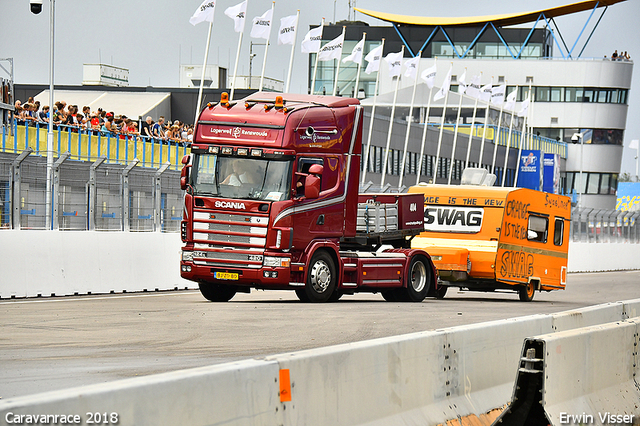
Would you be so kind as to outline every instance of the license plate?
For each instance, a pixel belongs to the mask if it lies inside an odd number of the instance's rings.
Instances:
[[[239,274],[238,273],[220,272],[215,272],[214,276],[216,279],[227,280],[238,280],[239,276]]]

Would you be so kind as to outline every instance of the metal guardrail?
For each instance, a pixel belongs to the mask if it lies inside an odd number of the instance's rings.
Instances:
[[[640,244],[640,211],[630,211],[610,210],[587,208],[579,208],[575,207],[572,211],[571,222],[571,240],[575,242],[604,243],[631,243]]]
[[[183,167],[180,162],[183,156],[190,153],[190,144],[180,141],[168,141],[163,139],[132,135],[123,135],[109,132],[105,133],[97,130],[83,130],[75,126],[57,125],[54,131],[54,156],[58,157],[65,152],[69,152],[69,159],[94,162],[100,157],[104,156],[107,163],[116,164],[127,164],[137,157],[140,166],[158,168],[168,161],[170,170],[179,170]],[[47,124],[36,122],[32,125],[19,124],[13,120],[11,129],[1,126],[0,152],[18,154],[31,147],[35,155],[47,157]]]

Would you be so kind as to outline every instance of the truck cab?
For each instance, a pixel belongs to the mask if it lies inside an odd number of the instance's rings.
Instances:
[[[421,231],[414,226],[406,234],[395,232],[394,236],[409,252],[371,254],[402,277],[388,281],[382,280],[373,285],[362,280],[349,278],[349,268],[370,262],[366,256],[355,256],[358,261],[345,261],[354,258],[352,251],[361,242],[370,243],[370,239],[356,231],[359,199],[358,192],[362,130],[362,109],[357,99],[307,95],[285,95],[259,92],[239,102],[231,102],[224,96],[219,104],[206,106],[198,119],[190,155],[183,158],[182,186],[186,191],[181,234],[183,242],[181,269],[181,277],[198,282],[204,296],[211,301],[227,301],[238,291],[249,292],[251,288],[268,289],[294,289],[302,301],[321,302],[339,298],[342,294],[364,291],[396,292],[397,288],[407,288],[406,270],[413,257],[420,256],[424,271],[420,292],[427,293],[426,279],[435,282],[435,272],[426,253],[411,250],[407,239]],[[422,205],[422,196],[414,199]]]

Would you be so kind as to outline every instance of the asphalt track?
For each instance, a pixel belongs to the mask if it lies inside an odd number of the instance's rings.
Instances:
[[[452,288],[443,300],[427,299],[421,303],[386,303],[379,294],[362,294],[343,297],[338,303],[320,304],[303,304],[290,291],[254,291],[250,294],[238,294],[229,303],[209,303],[196,291],[186,291],[29,299],[0,300],[0,399],[132,377],[319,347],[532,314],[559,312],[602,303],[640,298],[640,271],[622,272],[569,274],[567,290],[536,294],[532,303],[520,302],[516,293],[487,293],[461,292]]]

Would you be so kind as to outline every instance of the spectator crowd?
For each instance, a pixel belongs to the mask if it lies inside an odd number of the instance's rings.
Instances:
[[[63,101],[56,102],[52,113],[50,106],[46,105],[40,108],[40,102],[30,97],[24,105],[20,100],[16,100],[14,115],[19,124],[44,126],[48,124],[51,118],[55,129],[67,130],[76,133],[90,133],[96,135],[117,135],[124,140],[128,136],[145,137],[177,142],[191,143],[193,135],[193,127],[177,120],[172,123],[161,116],[155,123],[150,115],[145,120],[135,121],[125,115],[116,115],[112,112],[103,111],[102,107],[93,112],[89,106],[83,106],[80,112],[78,105],[68,105]]]
[[[631,59],[630,55],[626,51],[619,53],[616,49],[613,54],[611,56],[611,60],[614,61],[630,61]]]

